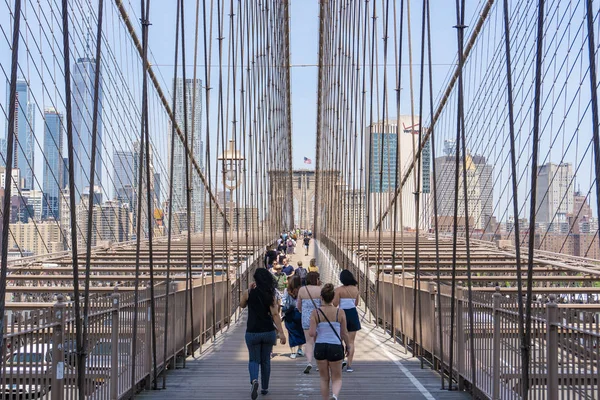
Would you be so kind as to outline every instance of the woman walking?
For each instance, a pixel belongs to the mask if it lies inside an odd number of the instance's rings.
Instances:
[[[315,339],[314,355],[319,369],[321,381],[321,395],[324,400],[337,400],[342,386],[342,361],[344,357],[344,349],[342,341],[346,344],[346,353],[352,351],[352,345],[349,341],[346,325],[346,315],[331,303],[336,295],[332,284],[326,284],[321,291],[321,298],[322,302],[321,306],[312,312],[310,320],[310,327],[309,336]],[[329,398],[329,385],[331,379],[331,386],[332,396]]]
[[[354,372],[352,365],[354,354],[354,344],[357,331],[361,329],[361,325],[356,307],[359,303],[360,298],[360,294],[357,286],[358,284],[352,273],[348,270],[343,270],[340,274],[340,280],[343,285],[335,289],[335,297],[332,305],[337,306],[344,311],[346,317],[349,342],[351,346],[348,352],[347,363],[347,367],[346,371],[349,373]]]
[[[310,261],[310,263],[308,269],[309,272],[319,272],[319,268],[316,264],[316,259],[314,258],[313,257]]]
[[[286,343],[286,338],[283,331],[276,294],[276,282],[273,276],[267,269],[259,268],[254,275],[254,282],[249,290],[245,291],[240,300],[240,307],[244,308],[248,306],[247,328],[245,338],[249,353],[249,369],[251,385],[251,399],[255,400],[258,396],[258,385],[259,365],[261,372],[261,393],[264,395],[268,393],[270,374],[270,363],[272,349],[278,336],[282,345]]]
[[[302,315],[302,326],[306,339],[305,354],[307,358],[307,364],[303,372],[308,374],[312,368],[313,355],[314,339],[307,334],[310,328],[310,317],[313,310],[321,305],[320,295],[321,293],[319,274],[315,272],[310,272],[307,274],[306,281],[307,285],[302,287],[298,292],[297,307]]]
[[[302,285],[300,276],[294,276],[289,279],[287,288],[284,293],[283,302],[284,323],[288,331],[289,344],[291,351],[290,358],[294,359],[298,356],[303,356],[304,354],[302,347],[306,342],[306,340],[302,326],[302,317],[297,308],[297,298],[298,292]],[[296,352],[296,347],[298,348]]]

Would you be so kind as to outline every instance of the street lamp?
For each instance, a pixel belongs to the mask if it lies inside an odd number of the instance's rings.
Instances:
[[[235,149],[235,141],[230,139],[228,148],[218,159],[219,161],[223,161],[222,167],[223,179],[225,187],[231,191],[237,189],[241,183],[243,176],[242,169],[245,159],[238,150]]]
[[[229,190],[230,197],[229,206],[229,230],[230,234],[229,245],[229,252],[230,266],[233,260],[233,191],[239,187],[243,180],[243,164],[245,159],[238,150],[235,149],[235,141],[230,139],[228,149],[217,159],[222,162],[223,185]],[[224,203],[226,203],[226,193],[224,193]],[[226,228],[224,224],[224,231]],[[227,276],[229,277],[229,270]]]

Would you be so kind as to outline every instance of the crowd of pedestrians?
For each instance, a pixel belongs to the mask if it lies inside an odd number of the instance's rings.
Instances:
[[[282,233],[275,245],[267,249],[264,261],[264,268],[258,268],[254,275],[254,281],[241,297],[240,306],[249,308],[245,340],[249,353],[249,369],[251,385],[251,396],[253,400],[258,398],[260,368],[260,388],[263,395],[268,394],[272,351],[278,337],[282,345],[287,343],[290,347],[290,358],[306,357],[306,363],[302,371],[309,375],[315,364],[320,376],[321,393],[324,400],[337,400],[342,386],[342,372],[345,367],[348,374],[354,371],[352,364],[355,352],[354,343],[357,331],[362,329],[356,307],[359,303],[358,283],[350,271],[345,270],[340,273],[341,286],[336,288],[330,283],[322,284],[315,258],[311,259],[307,269],[300,259],[294,263],[292,259],[298,242],[302,243],[308,256],[313,233],[305,229]],[[283,330],[284,325],[288,334]]]

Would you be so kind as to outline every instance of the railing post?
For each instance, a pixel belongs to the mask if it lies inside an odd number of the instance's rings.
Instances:
[[[493,344],[493,358],[492,362],[493,364],[492,387],[492,400],[500,400],[500,365],[501,331],[501,325],[500,302],[501,300],[500,287],[496,286],[496,291],[493,296],[493,334],[492,338]]]
[[[464,380],[462,375],[465,371],[465,344],[464,321],[463,289],[456,287],[456,298],[457,304],[456,311],[456,319],[457,317],[456,325],[457,349],[456,353],[457,357],[457,364],[456,368],[457,372],[457,378],[459,390],[464,390]]]
[[[172,342],[172,369],[176,369],[176,363],[177,349],[178,337],[176,336],[177,328],[177,321],[176,316],[178,308],[176,301],[177,299],[177,283],[172,281],[171,285],[170,296],[172,297],[169,301],[170,308],[168,311],[172,317],[171,324],[169,324],[169,330],[170,328],[169,336]]]
[[[152,341],[151,310],[150,303],[147,304],[146,311],[145,338],[145,349],[144,354],[145,370],[147,374],[145,381],[146,385],[146,390],[149,390],[151,388],[152,378]]]
[[[111,296],[111,302],[113,307],[112,311],[111,338],[112,343],[111,352],[111,369],[110,396],[111,400],[117,400],[119,393],[119,371],[120,367],[119,358],[120,355],[119,350],[119,294],[117,293],[117,289],[115,286],[115,291]]]
[[[558,308],[555,295],[550,295],[550,302],[546,305],[547,345],[547,398],[549,400],[558,400],[558,388],[559,384],[558,375],[558,322]]]
[[[431,347],[430,351],[433,356],[433,363],[434,371],[438,369],[438,363],[436,359],[436,355],[439,350],[439,347],[437,343],[437,337],[436,333],[438,328],[437,326],[436,309],[436,294],[437,292],[435,283],[432,279],[429,283],[429,290],[430,294],[429,298],[430,316],[429,320],[432,325],[432,329],[428,330],[428,335],[431,339]]]
[[[65,367],[64,344],[65,312],[66,306],[63,300],[64,299],[62,295],[57,295],[57,302],[54,306],[54,317],[56,325],[55,325],[53,333],[52,362],[51,375],[52,373],[51,386],[51,398],[54,400],[62,400],[64,397],[64,381]]]

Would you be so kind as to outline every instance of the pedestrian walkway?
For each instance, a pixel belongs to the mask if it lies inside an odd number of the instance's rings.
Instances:
[[[428,368],[420,369],[420,361],[403,352],[403,347],[393,343],[391,339],[372,324],[363,321],[363,328],[359,333],[356,341],[357,349],[353,366],[356,372],[343,374],[343,386],[339,400],[351,399],[356,400],[398,399],[418,400],[423,399],[467,399],[466,393],[440,391],[440,376]],[[244,342],[245,317],[226,332],[219,336],[213,344],[207,347],[198,359],[187,359],[187,368],[169,372],[167,376],[167,390],[143,392],[139,397],[143,399],[249,399],[250,384],[248,374],[248,353]],[[273,399],[298,398],[309,399],[320,399],[319,374],[315,369],[308,376],[302,372],[306,362],[305,356],[293,360],[289,358],[290,351],[288,346],[277,345],[274,349],[275,355],[272,360],[271,382],[268,395],[258,398]]]
[[[342,389],[340,399],[370,400],[385,399],[464,399],[468,397],[463,393],[440,391],[440,378],[438,374],[426,368],[421,370],[420,361],[405,353],[403,347],[393,342],[391,338],[364,318],[364,311],[361,312],[363,328],[357,335],[355,359],[353,365],[355,372],[351,373],[344,372]],[[185,369],[172,371],[167,374],[167,390],[143,392],[139,397],[145,399],[242,399],[249,398],[248,352],[244,340],[246,321],[245,311],[238,322],[230,326],[229,330],[218,336],[214,343],[204,347],[203,352],[197,359],[189,358]],[[274,349],[274,355],[271,365],[271,381],[268,395],[259,397],[267,399],[301,398],[306,399],[320,399],[320,383],[319,374],[315,369],[309,374],[304,374],[303,370],[306,363],[306,357],[289,358],[290,348],[286,345],[277,345]],[[306,268],[314,253],[313,241],[311,243],[309,255],[305,257],[303,248],[299,245],[291,262],[295,266],[300,259]]]

